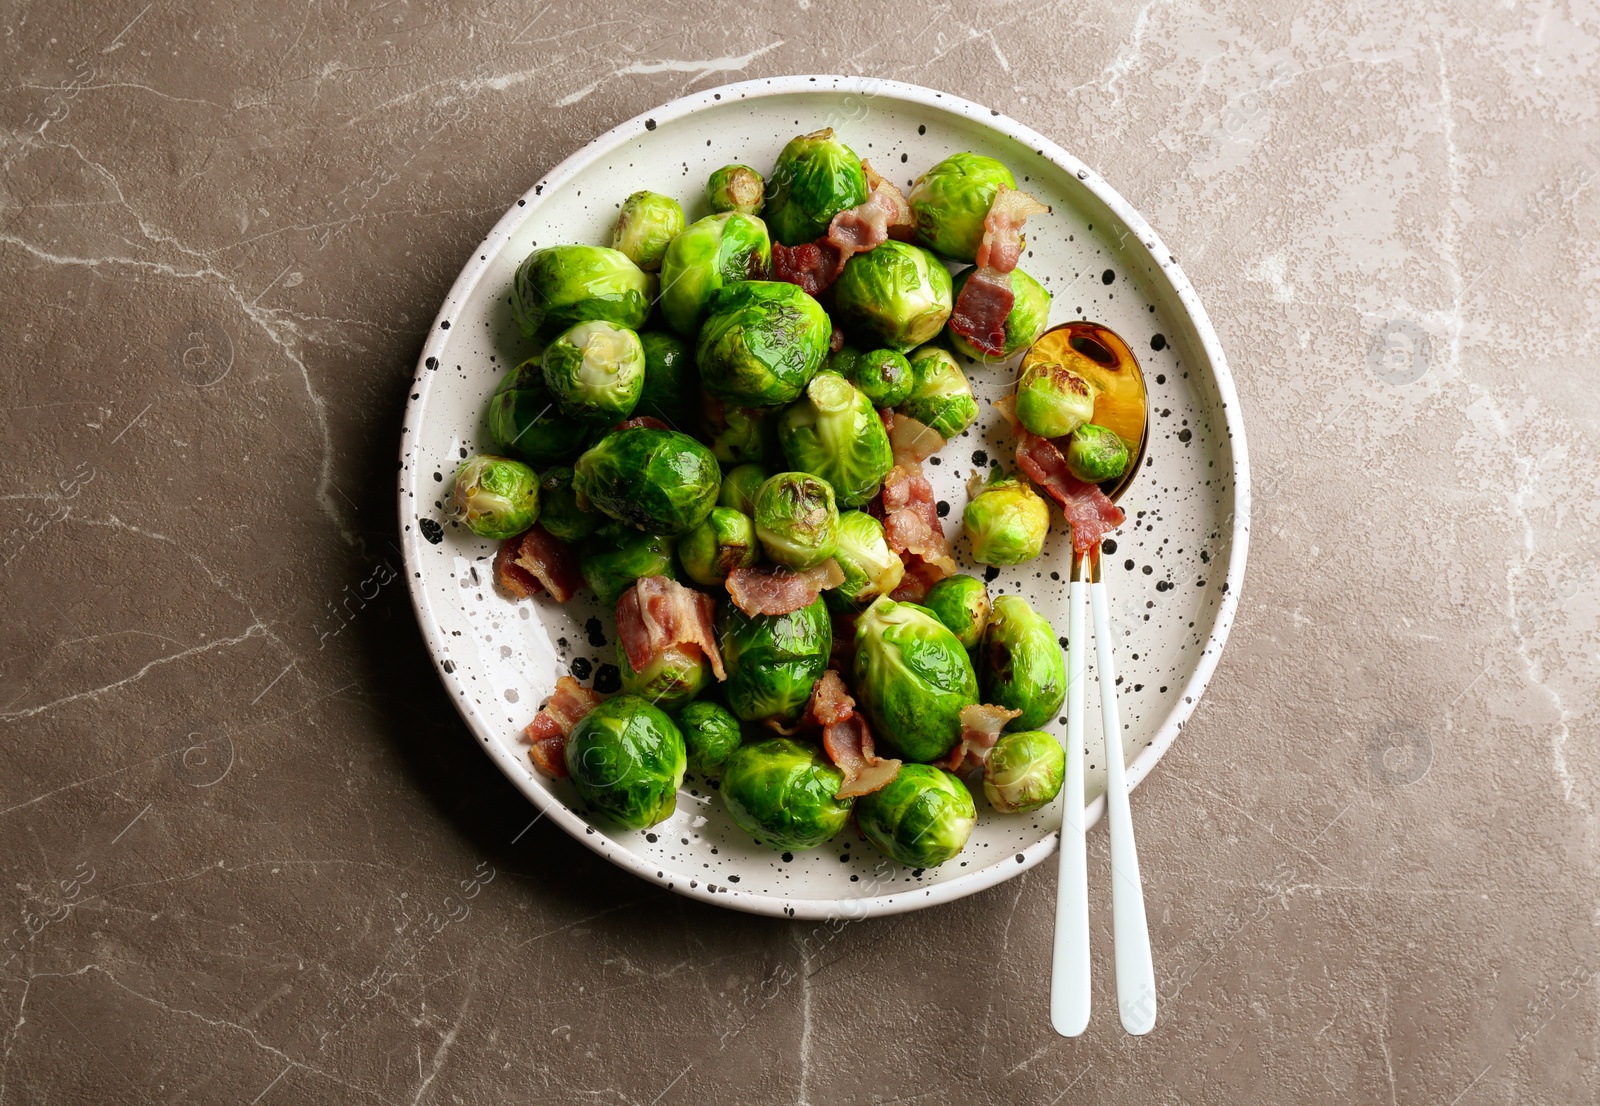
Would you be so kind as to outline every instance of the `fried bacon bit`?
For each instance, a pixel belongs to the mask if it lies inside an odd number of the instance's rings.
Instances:
[[[987,704],[964,707],[960,713],[962,729],[961,739],[944,760],[935,763],[953,773],[984,766],[989,754],[1007,724],[1013,719],[1020,716],[1021,711]]]
[[[922,603],[933,585],[950,575],[939,565],[930,563],[912,555],[904,555],[904,573],[899,584],[890,593],[890,598],[897,602]]]
[[[998,357],[1003,356],[1005,343],[1004,324],[1014,303],[1010,274],[986,268],[979,268],[972,271],[955,302],[948,325],[952,331],[962,336],[975,348],[989,356]]]
[[[775,242],[772,247],[772,276],[774,280],[795,284],[814,297],[819,295],[832,284],[842,266],[839,249],[824,238],[815,242],[803,243],[792,248]]]
[[[668,430],[673,429],[662,420],[653,416],[644,415],[632,417],[615,425],[612,429],[615,432],[642,427],[660,430]]]
[[[862,164],[871,196],[882,206],[890,211],[886,228],[888,237],[902,241],[913,241],[915,236],[915,219],[908,201],[891,182],[876,172],[867,160],[863,159]]]
[[[956,572],[938,515],[932,487],[918,464],[897,464],[885,478],[880,505],[887,543],[905,563],[905,575],[890,596],[897,600],[919,601],[933,583]]]
[[[1072,530],[1074,550],[1081,556],[1097,546],[1105,534],[1115,529],[1124,521],[1125,515],[1097,486],[1079,480],[1071,474],[1061,451],[1054,443],[1019,427],[1016,455],[1019,467],[1052,498],[1059,504]]]
[[[557,681],[555,691],[524,732],[524,739],[530,743],[530,760],[539,771],[551,778],[562,778],[568,775],[564,754],[566,742],[576,724],[602,701],[602,697],[570,676],[562,676]]]
[[[838,672],[830,669],[814,684],[806,712],[807,717],[823,727],[823,749],[845,777],[835,797],[839,799],[858,797],[880,789],[894,779],[901,766],[901,761],[877,757],[870,730],[865,720],[855,709],[855,703]]]
[[[815,241],[791,247],[776,243],[772,247],[773,279],[796,284],[812,296],[818,296],[836,281],[850,257],[870,250],[892,237],[909,241],[914,233],[914,224],[909,203],[893,184],[878,174],[863,160],[869,188],[869,198],[861,204],[835,214],[825,235]]]
[[[1001,273],[1008,273],[1018,266],[1025,242],[1021,231],[1028,216],[1046,214],[1051,210],[1027,193],[1001,185],[985,219],[983,235],[974,260],[980,270],[987,269]]]
[[[843,348],[845,337],[843,331],[836,327],[830,330],[829,347],[830,353],[836,353]]]
[[[726,673],[712,626],[713,604],[710,596],[687,587],[665,576],[642,577],[617,600],[616,615],[618,636],[630,665],[637,671],[644,669],[652,659],[670,646],[695,646],[705,656],[718,680],[726,680]]]
[[[945,439],[931,428],[911,417],[896,413],[891,409],[885,408],[880,411],[880,417],[889,433],[895,463],[902,465],[917,464],[939,451],[947,444]]]
[[[779,566],[736,567],[727,577],[726,586],[734,604],[747,615],[784,615],[808,606],[816,600],[821,591],[838,586],[844,582],[845,576],[837,561],[831,558],[820,565],[799,572]]]
[[[512,596],[521,600],[547,590],[558,602],[565,603],[585,584],[572,549],[536,524],[525,533],[502,543],[496,554],[493,565],[495,580]]]

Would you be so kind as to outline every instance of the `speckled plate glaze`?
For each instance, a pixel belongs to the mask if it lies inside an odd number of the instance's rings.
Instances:
[[[399,504],[411,596],[440,675],[485,751],[545,816],[614,863],[680,893],[731,908],[788,917],[862,917],[951,901],[1016,875],[1054,851],[1061,818],[1054,807],[1029,816],[997,816],[978,792],[979,824],[963,854],[936,870],[902,870],[847,830],[825,847],[794,856],[764,850],[733,825],[709,781],[687,777],[673,818],[647,832],[623,831],[588,813],[565,781],[550,782],[534,773],[519,735],[563,672],[590,682],[614,661],[612,618],[585,594],[564,608],[542,597],[517,603],[495,591],[489,571],[494,546],[449,523],[442,505],[456,464],[489,445],[482,414],[500,376],[530,353],[510,317],[507,297],[515,266],[537,245],[607,241],[619,204],[632,191],[646,187],[677,196],[692,219],[707,213],[700,193],[710,171],[734,160],[768,168],[788,138],[826,125],[906,190],[917,174],[951,153],[968,149],[1001,159],[1053,213],[1029,221],[1025,268],[1054,293],[1051,324],[1086,316],[1121,332],[1139,356],[1150,387],[1152,431],[1146,467],[1122,501],[1129,517],[1106,561],[1116,629],[1129,781],[1136,786],[1176,738],[1215,668],[1236,607],[1245,562],[1249,504],[1246,450],[1238,403],[1220,345],[1192,286],[1148,224],[1108,184],[1053,142],[990,109],[925,88],[873,79],[800,76],[740,83],[687,96],[616,127],[567,159],[514,204],[467,263],[446,300],[422,352],[402,433]],[[975,573],[959,524],[967,479],[994,457],[1012,462],[1002,418],[991,407],[1014,381],[1015,363],[967,367],[985,415],[927,466],[958,558]],[[1064,632],[1069,541],[1058,514],[1044,557],[991,579],[992,593],[1021,593]],[[1104,806],[1103,746],[1091,694],[1087,733],[1089,821],[1097,820]]]

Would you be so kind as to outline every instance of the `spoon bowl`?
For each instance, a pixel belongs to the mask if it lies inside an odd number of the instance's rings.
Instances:
[[[1057,362],[1084,378],[1096,391],[1092,422],[1114,431],[1129,449],[1131,462],[1119,477],[1100,486],[1103,492],[1115,502],[1132,482],[1143,462],[1148,434],[1148,397],[1141,366],[1125,341],[1109,327],[1087,320],[1076,320],[1047,329],[1027,351],[1020,366],[1023,372],[1036,363]]]

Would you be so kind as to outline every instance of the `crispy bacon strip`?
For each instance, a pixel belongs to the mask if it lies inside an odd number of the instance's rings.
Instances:
[[[807,607],[816,600],[821,591],[838,586],[844,582],[845,576],[837,561],[831,558],[822,564],[799,572],[778,566],[737,567],[727,576],[726,587],[734,604],[747,615],[783,615]]]
[[[795,284],[814,297],[819,295],[833,283],[843,264],[839,249],[826,239],[790,247],[777,243],[772,246],[772,275],[774,280]]]
[[[1021,711],[988,704],[980,704],[964,707],[960,713],[962,729],[961,739],[944,760],[935,763],[953,773],[983,766],[1002,731],[1011,720],[1020,716]]]
[[[812,296],[818,296],[837,280],[848,260],[856,254],[871,250],[892,237],[910,241],[914,233],[914,222],[908,202],[895,186],[862,161],[869,187],[868,199],[855,207],[838,212],[830,222],[827,233],[817,240],[791,247],[775,243],[772,248],[773,279],[796,284]]]
[[[1097,547],[1104,536],[1122,523],[1126,515],[1097,486],[1078,480],[1067,468],[1065,457],[1054,443],[1018,426],[1017,460],[1019,467],[1053,499],[1059,504],[1072,530],[1074,550],[1080,556]]]
[[[571,548],[536,525],[522,535],[506,540],[497,550],[493,565],[495,580],[516,599],[527,598],[546,590],[559,602],[564,603],[586,585]]]
[[[905,565],[905,576],[892,594],[895,599],[920,600],[932,583],[956,572],[938,515],[932,488],[918,463],[896,465],[885,478],[880,503],[887,544],[898,554]]]
[[[1022,233],[1023,225],[1029,216],[1046,214],[1051,210],[1027,193],[1001,185],[985,219],[983,235],[974,260],[980,270],[988,269],[1001,273],[1010,273],[1019,263],[1025,243]]]
[[[880,789],[896,777],[902,761],[877,757],[870,730],[863,716],[856,712],[855,703],[838,672],[829,669],[813,686],[806,714],[823,728],[823,749],[844,775],[844,779],[835,797],[841,799],[861,796]]]
[[[555,691],[524,732],[524,739],[530,743],[530,760],[539,771],[551,778],[567,777],[568,773],[564,758],[564,751],[567,740],[576,724],[602,701],[602,697],[570,676],[562,676],[557,681]]]
[[[913,241],[915,236],[915,219],[908,201],[891,182],[876,172],[867,160],[863,159],[862,165],[870,192],[879,204],[890,210],[886,228],[888,237],[903,241]]]
[[[695,646],[705,656],[718,680],[726,680],[726,672],[712,626],[713,604],[710,596],[687,587],[665,576],[643,577],[617,601],[616,618],[619,640],[631,666],[640,671],[664,649],[673,646]]]
[[[890,598],[897,602],[922,603],[934,584],[951,575],[940,566],[923,560],[913,555],[906,555],[904,573],[899,584],[890,593]]]
[[[984,354],[995,357],[1003,356],[1005,343],[1004,324],[1014,303],[1010,274],[986,268],[978,268],[972,271],[955,302],[948,325],[952,331],[960,335]]]
[[[660,419],[653,416],[644,415],[632,417],[617,424],[612,428],[613,432],[642,427],[661,430],[668,430],[672,429],[669,425]]]
[[[944,447],[946,440],[934,430],[914,418],[894,412],[891,408],[884,408],[878,413],[889,433],[895,463],[902,465],[916,465]]]

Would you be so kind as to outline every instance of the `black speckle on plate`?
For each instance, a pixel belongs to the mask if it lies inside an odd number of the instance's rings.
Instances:
[[[431,544],[437,545],[441,543],[444,535],[443,528],[437,521],[429,518],[418,518],[418,526],[424,538]]]
[[[1151,348],[1156,351],[1162,350],[1166,347],[1167,342],[1163,334],[1158,333],[1151,338]]]
[[[572,675],[579,680],[588,679],[593,671],[591,663],[587,658],[577,657],[572,660],[569,669]]]
[[[595,672],[593,686],[595,691],[602,694],[611,694],[620,690],[620,669],[616,664],[601,664]]]
[[[645,123],[645,126],[648,131],[654,131],[658,125],[653,118],[648,118]]]
[[[1111,269],[1106,269],[1102,274],[1101,280],[1104,284],[1109,285],[1113,283],[1115,279],[1115,272]]]
[[[441,666],[444,672],[448,674],[454,672],[456,667],[454,661],[447,659],[443,661]]]

